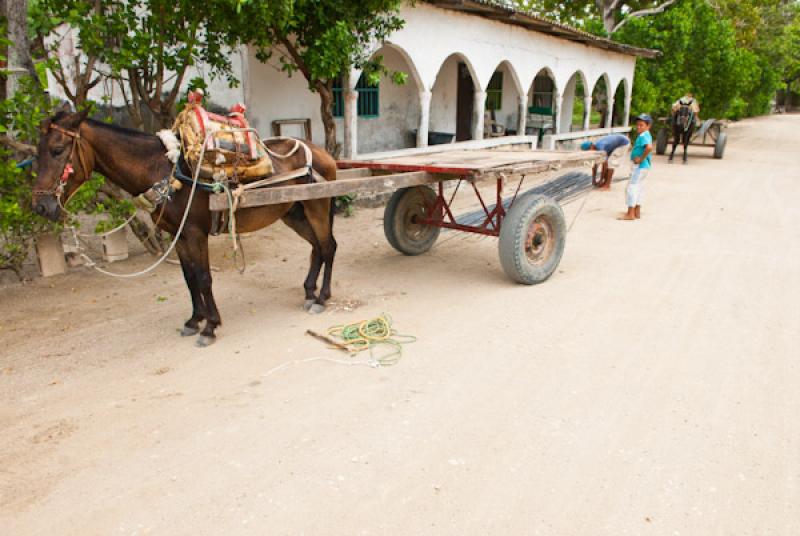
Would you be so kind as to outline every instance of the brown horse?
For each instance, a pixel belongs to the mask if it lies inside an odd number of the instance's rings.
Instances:
[[[73,113],[62,111],[41,123],[37,162],[38,170],[33,192],[33,209],[41,216],[56,220],[62,217],[62,207],[73,193],[96,171],[132,195],[138,196],[172,173],[173,165],[165,155],[165,148],[158,137],[88,119],[87,112]],[[238,232],[252,232],[270,225],[280,219],[312,245],[309,273],[304,283],[306,311],[320,312],[331,295],[331,280],[336,244],[332,231],[333,207],[330,198],[239,209],[236,214]],[[206,321],[196,345],[205,347],[215,341],[215,331],[221,320],[213,295],[209,259],[208,237],[211,225],[208,192],[197,189],[183,231],[175,246],[192,301],[193,309],[191,318],[185,322],[180,335],[191,336],[200,332],[200,322]],[[177,231],[186,209],[191,188],[185,187],[174,192],[172,199],[154,212],[153,218],[158,227],[174,235]],[[322,149],[310,144],[313,168],[328,181],[336,179],[336,161]],[[298,151],[288,159],[274,159],[275,174],[305,166],[303,151]],[[293,147],[293,141],[277,140],[266,144],[273,152],[285,154]],[[316,296],[317,282],[324,264],[324,274],[320,293]],[[308,180],[303,177],[282,184],[300,183]]]

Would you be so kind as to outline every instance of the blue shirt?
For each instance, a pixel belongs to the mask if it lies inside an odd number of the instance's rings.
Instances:
[[[652,145],[652,134],[648,131],[646,131],[639,135],[634,143],[631,155],[631,160],[640,157],[644,154],[647,145]],[[640,168],[647,169],[651,167],[651,155],[649,154],[639,165]]]
[[[606,152],[606,154],[610,156],[612,152],[620,147],[627,146],[630,142],[626,135],[618,134],[612,134],[604,137],[593,143],[596,149],[597,150]]]

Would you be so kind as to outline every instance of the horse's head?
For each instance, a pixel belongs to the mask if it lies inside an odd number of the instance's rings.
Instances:
[[[88,115],[88,111],[73,113],[63,110],[52,117],[44,120],[40,126],[40,136],[37,159],[37,177],[33,186],[32,206],[35,212],[39,215],[55,221],[59,219],[63,207],[72,195],[91,176],[91,171],[86,164],[85,143],[81,141],[81,126]]]
[[[690,105],[681,104],[675,112],[674,116],[675,124],[679,126],[682,130],[687,130],[692,120],[693,112]]]

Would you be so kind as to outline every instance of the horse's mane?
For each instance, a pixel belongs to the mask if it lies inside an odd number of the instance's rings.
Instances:
[[[85,121],[93,126],[101,129],[110,130],[117,134],[127,136],[151,139],[156,138],[156,136],[134,129],[99,121],[90,118]]]

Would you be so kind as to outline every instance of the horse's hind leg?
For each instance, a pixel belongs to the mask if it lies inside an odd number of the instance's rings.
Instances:
[[[313,229],[305,216],[303,205],[296,202],[282,219],[286,225],[293,229],[296,233],[307,241],[312,247],[309,270],[304,283],[305,296],[304,309],[309,311],[315,303],[316,305],[318,299],[315,293],[317,286],[317,281],[323,262],[320,250],[320,246]]]
[[[323,306],[331,296],[331,286],[333,265],[337,248],[337,244],[333,235],[333,205],[331,199],[321,199],[304,202],[304,210],[306,217],[314,232],[319,244],[320,252],[324,266],[323,280],[317,304]]]

